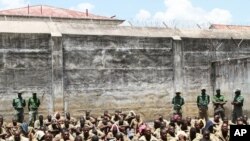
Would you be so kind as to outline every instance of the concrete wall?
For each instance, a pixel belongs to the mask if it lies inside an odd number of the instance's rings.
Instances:
[[[183,79],[184,95],[186,99],[187,103],[186,111],[188,115],[193,115],[198,113],[195,102],[196,98],[200,93],[200,89],[204,86],[207,90],[207,93],[212,97],[216,88],[220,88],[222,92],[228,99],[228,103],[226,106],[226,113],[229,118],[231,117],[231,108],[232,108],[230,104],[233,99],[232,96],[233,91],[237,88],[242,89],[242,93],[248,95],[249,90],[243,85],[248,85],[249,79],[248,75],[241,75],[241,72],[244,72],[244,74],[248,74],[250,69],[245,69],[245,65],[240,65],[231,61],[226,62],[228,63],[220,63],[221,61],[234,58],[238,59],[244,57],[249,57],[250,50],[249,49],[249,40],[220,39],[183,39]],[[216,78],[221,75],[222,71],[224,75],[228,76],[222,80]],[[211,103],[210,105],[209,112],[211,117],[213,113],[213,107]],[[236,80],[244,80],[245,84],[241,84]],[[239,71],[231,71],[235,69],[233,68],[238,68]],[[249,112],[249,108],[245,107]],[[244,113],[248,114],[247,112]]]
[[[158,114],[163,112],[167,113],[170,111],[169,102],[173,92],[173,59],[172,40],[168,38],[127,37],[95,36],[63,36],[64,60],[64,86],[67,97],[68,107],[73,113],[82,114],[84,110],[92,110],[101,113],[105,110],[109,110],[113,113],[115,109],[121,109],[125,111],[135,110],[149,119],[154,117]]]
[[[249,77],[250,75],[250,58],[248,57],[246,58],[226,59],[227,60],[216,61],[212,63],[213,72],[212,75],[212,83],[214,86],[214,88],[219,87],[223,92],[229,102],[227,103],[226,108],[226,113],[229,114],[232,112],[232,107],[230,103],[233,99],[235,95],[234,94],[234,90],[236,89],[240,89],[244,98],[244,100],[243,113],[249,116],[249,108],[248,104],[250,101],[248,97],[249,97],[250,87],[249,89],[250,81]]]
[[[7,106],[0,106],[0,112],[7,116],[12,116],[14,110],[11,105],[12,100],[16,95],[16,91],[24,91],[23,97],[27,99],[32,92],[37,92],[42,101],[42,105],[40,112],[46,115],[55,111],[70,111],[75,116],[79,116],[86,110],[91,110],[98,114],[102,113],[105,110],[112,112],[117,109],[125,111],[134,110],[142,114],[145,119],[153,119],[157,114],[162,113],[166,116],[171,115],[171,100],[176,90],[180,90],[186,101],[186,105],[184,109],[184,115],[197,116],[196,99],[202,87],[206,87],[208,94],[213,95],[214,88],[220,87],[230,102],[232,99],[232,91],[235,87],[242,89],[242,93],[247,97],[249,90],[248,91],[249,78],[248,59],[235,63],[238,61],[226,62],[222,59],[233,58],[238,59],[244,57],[248,57],[250,52],[249,44],[248,40],[191,38],[148,37],[136,36],[138,37],[126,36],[68,35],[59,35],[55,37],[48,34],[14,34],[0,33],[0,98],[1,105]],[[227,108],[228,117],[229,116],[231,107],[228,103]],[[212,106],[210,103],[210,115],[212,115]],[[250,111],[245,105],[245,112]]]
[[[49,97],[51,88],[51,62],[50,35],[45,35],[37,34],[39,35],[23,34],[7,34],[2,33],[0,36],[0,104],[1,102],[0,110],[1,114],[6,115],[8,120],[12,115],[14,111],[12,107],[12,99],[17,97],[17,92],[23,92],[23,97],[27,100],[31,96],[31,92],[37,92],[39,97],[41,98],[42,106],[40,111],[47,114],[49,102],[47,99]],[[27,107],[25,111],[27,113]]]

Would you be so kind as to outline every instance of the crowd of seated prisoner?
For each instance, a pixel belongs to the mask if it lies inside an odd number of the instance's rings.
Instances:
[[[214,115],[213,119],[206,121],[197,117],[182,117],[178,115],[174,115],[169,119],[164,119],[163,115],[158,115],[154,120],[153,124],[144,121],[140,114],[136,114],[133,110],[129,112],[115,111],[113,115],[106,111],[98,117],[92,116],[90,112],[88,111],[78,118],[71,117],[70,113],[66,113],[64,117],[58,112],[53,115],[47,115],[46,118],[40,114],[37,120],[29,126],[26,122],[18,123],[15,116],[10,123],[6,123],[3,116],[0,114],[0,141],[42,141],[67,141],[65,140],[74,141],[72,140],[79,141],[204,141],[229,141],[229,129],[231,124],[234,124],[227,118],[221,120],[219,115]],[[238,118],[235,124],[239,125],[247,125],[247,116],[243,116]]]

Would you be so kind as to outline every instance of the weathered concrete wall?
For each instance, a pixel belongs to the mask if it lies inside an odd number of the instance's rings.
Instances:
[[[78,114],[82,114],[83,110],[93,110],[98,113],[102,113],[104,109],[112,111],[116,109],[120,109],[128,111],[134,109],[149,119],[154,117],[160,113],[169,113],[170,109],[170,98],[173,91],[173,61],[172,40],[168,38],[157,38],[135,37],[122,37],[100,36],[63,36],[64,58],[64,85],[69,107],[70,111]]]
[[[47,113],[49,103],[47,98],[50,93],[51,87],[51,70],[50,37],[49,35],[33,34],[7,34],[2,33],[0,36],[0,99],[1,104],[0,109],[1,114],[3,114],[8,117],[11,117],[14,111],[12,107],[12,99],[18,96],[16,93],[20,91],[24,93],[23,96],[26,100],[31,96],[31,92],[37,92],[42,102],[41,113]],[[27,112],[27,107],[25,111]]]
[[[240,89],[244,98],[244,104],[243,108],[244,112],[243,113],[249,116],[249,108],[248,103],[250,102],[249,98],[249,94],[250,88],[249,89],[250,79],[249,80],[250,72],[250,61],[249,57],[245,58],[229,59],[218,61],[212,62],[212,66],[214,73],[212,73],[212,84],[214,84],[214,87],[220,87],[225,95],[226,97],[229,101],[226,106],[226,113],[228,113],[228,114],[232,112],[232,107],[230,103],[233,99],[235,95],[234,94],[234,90],[236,89]]]
[[[198,112],[196,106],[196,97],[200,94],[200,90],[203,86],[207,89],[207,93],[212,97],[216,88],[221,88],[222,93],[226,96],[229,102],[226,106],[226,112],[229,119],[231,116],[230,110],[231,108],[230,102],[232,101],[232,96],[233,90],[237,88],[242,89],[242,93],[247,95],[250,91],[242,84],[234,80],[246,80],[244,85],[249,85],[249,77],[245,75],[241,75],[241,71],[245,74],[249,74],[249,70],[244,68],[244,66],[231,62],[230,61],[224,64],[216,63],[217,68],[212,63],[213,61],[220,60],[224,60],[230,58],[235,58],[248,57],[250,52],[249,51],[249,41],[245,40],[221,39],[183,39],[183,76],[184,90],[184,95],[187,101],[187,107],[185,111],[190,115],[197,115]],[[219,70],[223,69],[223,73],[227,75],[227,79],[221,80],[214,78],[221,75]],[[212,103],[209,107],[210,114],[212,117],[213,111]],[[235,69],[233,68],[238,68],[239,71],[231,71]],[[249,111],[250,109],[244,107]],[[223,65],[228,64],[225,66]]]
[[[51,74],[52,80],[52,86],[51,101],[54,103],[51,103],[51,109],[50,113],[52,113],[54,111],[64,111],[64,96],[63,75],[64,77],[63,70],[63,51],[62,40],[61,35],[59,36],[55,36],[51,37],[51,46],[52,52],[51,50],[52,60],[51,58],[52,64],[52,76]]]
[[[232,100],[232,91],[236,88],[242,89],[242,93],[247,97],[249,90],[248,86],[250,81],[248,59],[236,59],[233,61],[223,61],[223,59],[249,57],[250,51],[249,40],[194,38],[147,37],[137,36],[120,36],[74,35],[52,36],[48,34],[14,34],[0,33],[0,103],[7,106],[0,106],[0,112],[7,116],[12,116],[14,110],[11,105],[12,100],[16,95],[16,91],[23,91],[25,100],[29,97],[32,92],[37,92],[42,101],[41,113],[46,114],[55,111],[71,111],[75,117],[81,114],[86,110],[91,110],[99,114],[106,110],[114,111],[116,109],[120,109],[125,111],[134,110],[140,113],[147,119],[153,119],[157,114],[162,113],[166,116],[171,115],[171,100],[174,95],[174,90],[180,90],[185,98],[186,102],[184,109],[184,115],[197,115],[196,98],[200,91],[201,87],[206,87],[209,94],[212,96],[214,88],[220,87],[228,99],[228,101]],[[229,117],[231,106],[228,102],[226,109]],[[212,104],[210,104],[210,115],[212,115]],[[245,112],[250,110],[245,106]]]

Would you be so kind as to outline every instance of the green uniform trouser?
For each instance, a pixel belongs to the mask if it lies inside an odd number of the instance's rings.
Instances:
[[[208,113],[207,115],[208,107],[206,106],[200,106],[199,109],[199,118],[203,119],[204,117],[207,122],[208,119]]]
[[[179,110],[175,109],[174,108],[174,113],[172,114],[177,114],[181,116],[182,116],[182,109],[177,109]]]
[[[16,109],[15,115],[17,119],[17,122],[22,123],[24,119],[24,109],[22,108],[16,108],[15,111]]]
[[[234,108],[232,114],[232,122],[235,123],[238,117],[243,116],[243,113],[242,106],[234,106]]]
[[[222,107],[218,107],[214,108],[214,114],[220,115],[222,120],[223,118],[224,120],[225,114],[225,109]]]
[[[34,126],[34,122],[36,121],[38,113],[38,110],[37,109],[33,109],[29,111],[29,123],[27,123],[31,126]]]

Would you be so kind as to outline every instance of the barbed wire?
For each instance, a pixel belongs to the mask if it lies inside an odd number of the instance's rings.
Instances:
[[[166,28],[170,28],[187,29],[209,29],[210,26],[218,23],[204,22],[197,22],[185,20],[177,20],[165,21],[147,20],[141,21],[143,20],[128,19],[130,20],[126,20],[123,24],[122,22],[121,26],[126,26],[143,27],[151,27]],[[237,30],[245,30],[246,28],[246,26],[250,26],[250,22],[246,22],[244,23],[233,23],[229,24],[223,23],[220,24],[220,23],[217,25],[230,25],[237,26]],[[227,28],[230,29],[230,27]]]

